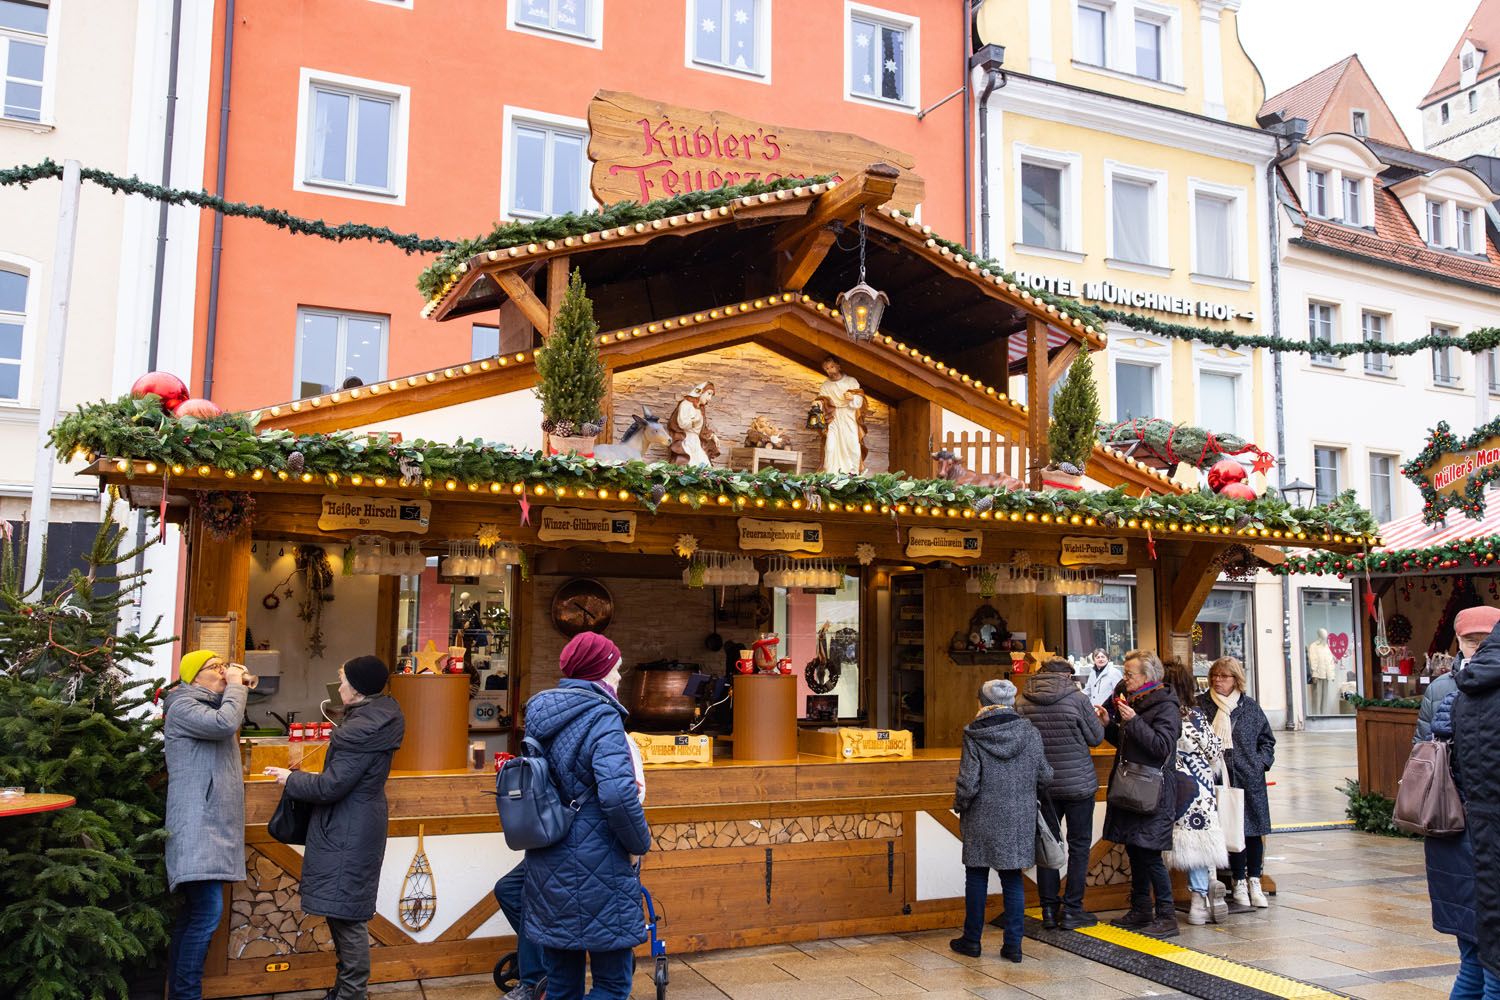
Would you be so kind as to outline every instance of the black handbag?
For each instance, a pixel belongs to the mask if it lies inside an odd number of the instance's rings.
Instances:
[[[1160,766],[1138,763],[1118,758],[1107,791],[1107,804],[1135,813],[1149,815],[1155,812],[1160,801],[1164,780],[1163,773],[1175,750],[1173,746]]]
[[[281,843],[289,845],[305,845],[309,828],[313,804],[295,799],[288,794],[284,787],[282,796],[272,816],[267,824],[267,833]]]

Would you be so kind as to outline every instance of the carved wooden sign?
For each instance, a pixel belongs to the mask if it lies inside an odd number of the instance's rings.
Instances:
[[[924,180],[911,171],[915,160],[907,154],[852,134],[781,127],[717,111],[707,111],[672,105],[627,93],[600,90],[589,104],[591,190],[603,205],[625,200],[642,202],[756,180],[769,182],[785,177],[812,177],[829,174],[839,179],[855,176],[879,161],[897,168],[901,175],[891,204],[908,212],[924,199]]]

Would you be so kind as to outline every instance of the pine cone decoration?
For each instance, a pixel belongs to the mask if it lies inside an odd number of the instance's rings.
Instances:
[[[1118,527],[1120,520],[1119,516],[1113,512],[1107,511],[1102,515],[1100,519],[1104,526],[1112,529]]]
[[[665,497],[667,492],[665,486],[657,484],[651,487],[649,494],[650,500],[653,505],[659,505]]]
[[[975,499],[972,504],[973,510],[980,513],[988,512],[993,509],[994,503],[994,497],[990,494],[986,494]]]
[[[293,474],[301,474],[305,468],[305,459],[302,453],[298,451],[293,451],[288,456],[286,462],[286,467],[289,472]]]
[[[594,422],[590,422],[582,425],[580,431],[583,436],[597,436],[601,431],[602,427],[600,423]]]
[[[1241,529],[1249,527],[1252,521],[1251,516],[1242,514],[1241,516],[1237,518],[1235,524],[1236,528]]]
[[[555,433],[557,428],[557,422],[549,418],[544,418],[541,423],[541,427],[544,433],[551,434]]]
[[[556,423],[555,432],[549,432],[561,437],[572,437],[576,435],[576,430],[574,422],[568,419],[564,419]]]

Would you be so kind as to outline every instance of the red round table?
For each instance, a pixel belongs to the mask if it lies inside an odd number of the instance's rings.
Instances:
[[[55,811],[67,808],[76,804],[75,798],[69,795],[44,793],[28,793],[16,798],[0,798],[0,818]]]

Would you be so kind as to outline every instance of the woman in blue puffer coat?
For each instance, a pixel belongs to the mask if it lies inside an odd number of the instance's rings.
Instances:
[[[650,847],[650,832],[643,813],[643,782],[623,723],[627,713],[615,696],[622,658],[615,644],[600,634],[584,632],[571,639],[560,656],[562,679],[556,688],[536,694],[525,707],[526,734],[541,743],[564,801],[578,802],[579,810],[566,837],[555,845],[526,853],[525,933],[543,947],[549,1000],[582,1000],[586,963],[592,972],[591,1000],[628,1000],[634,967],[633,948],[646,940],[638,862]]]

